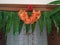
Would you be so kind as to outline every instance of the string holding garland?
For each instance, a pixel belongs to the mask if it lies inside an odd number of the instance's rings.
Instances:
[[[23,28],[24,21],[21,20],[21,17],[18,16],[18,12],[8,11],[0,11],[0,30],[4,31],[5,30],[6,30],[5,34],[8,34],[10,31],[12,25],[13,29],[13,34],[15,35],[18,31],[20,33],[22,30],[22,26]],[[60,6],[56,7],[54,10],[47,12],[41,12],[40,17],[40,19],[37,15],[37,19],[39,19],[37,21],[39,25],[40,31],[41,32],[43,32],[44,22],[45,24],[46,22],[47,32],[50,34],[52,30],[51,27],[52,26],[51,24],[52,22],[51,21],[52,19],[54,23],[57,30],[57,32],[59,32],[59,28],[60,18]],[[30,24],[31,23],[27,24],[28,23],[25,24],[26,30],[26,32],[28,32],[30,28],[31,25],[32,31],[33,34],[36,24],[35,20],[34,23]],[[48,4],[60,4],[60,1],[55,1],[50,3]],[[31,12],[27,12],[30,17],[32,14]],[[45,22],[44,21],[45,18]],[[35,13],[36,15],[36,12]],[[33,15],[33,17],[34,17],[34,16]]]

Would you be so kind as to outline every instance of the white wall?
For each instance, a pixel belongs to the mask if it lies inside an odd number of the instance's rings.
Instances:
[[[6,3],[11,4],[46,4],[52,1],[55,1],[53,0],[0,0],[0,4]]]
[[[44,30],[40,35],[39,27],[37,23],[36,25],[35,32],[32,34],[34,35],[32,35],[31,30],[31,28],[29,33],[31,33],[28,37],[28,35],[26,35],[25,31],[25,27],[24,25],[22,31],[20,35],[16,34],[15,36],[11,35],[13,34],[12,28],[11,27],[11,32],[8,34],[7,39],[7,45],[47,45],[47,36],[45,24],[44,25]]]
[[[34,34],[35,35],[30,34],[28,38],[28,35],[25,34],[25,29],[24,25],[22,31],[20,35],[16,34],[16,36],[13,36],[13,33],[11,32],[13,32],[11,27],[11,30],[7,37],[7,45],[43,45],[47,45],[47,40],[46,27],[44,27],[44,30],[41,36],[40,34],[38,25],[37,23],[36,28]],[[52,1],[55,1],[53,0],[0,0],[0,4],[47,4]],[[31,32],[31,28],[30,31]],[[33,39],[33,40],[32,41],[32,39]],[[33,41],[33,44],[32,43]]]

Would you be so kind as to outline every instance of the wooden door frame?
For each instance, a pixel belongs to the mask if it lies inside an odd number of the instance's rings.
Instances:
[[[58,34],[57,31],[55,27],[53,21],[52,23],[52,31],[50,35],[47,34],[48,45],[60,45],[60,30]],[[60,28],[60,25],[59,26]]]

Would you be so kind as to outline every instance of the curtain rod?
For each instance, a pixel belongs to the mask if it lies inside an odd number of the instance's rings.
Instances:
[[[57,7],[58,6],[60,6],[60,4],[0,4],[0,10],[13,11],[20,11],[18,10],[23,9],[27,10],[27,7],[30,5],[34,6],[33,7],[33,9],[37,9],[43,11],[50,11]]]

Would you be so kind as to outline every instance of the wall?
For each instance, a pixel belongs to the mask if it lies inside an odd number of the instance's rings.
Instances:
[[[13,32],[11,27],[11,32],[8,34],[8,36],[7,36],[7,45],[47,45],[47,34],[46,34],[46,27],[44,26],[44,30],[43,33],[40,33],[38,24],[36,24],[35,32],[33,34],[31,33],[31,29],[30,29],[30,32],[28,32],[32,34],[26,35],[26,33],[25,33],[25,26],[24,25],[22,31],[20,35],[16,34],[15,36],[12,35]],[[44,25],[46,25],[44,24]]]
[[[12,27],[10,32],[7,36],[7,45],[47,45],[47,36],[45,24],[44,25],[44,29],[43,33],[40,34],[39,27],[37,23],[36,26],[34,34],[32,34],[26,35],[25,31],[25,27],[24,25],[22,31],[20,35],[16,34],[14,37],[13,34]],[[41,0],[43,1],[39,0],[0,0],[0,4],[47,4],[52,1],[55,1],[53,0]],[[30,28],[30,32],[31,34],[31,30]]]
[[[52,1],[55,1],[53,0],[0,0],[0,4],[4,4],[2,3],[6,4],[4,3],[13,4],[46,4]]]

